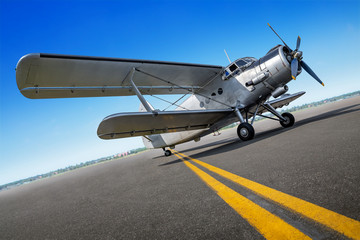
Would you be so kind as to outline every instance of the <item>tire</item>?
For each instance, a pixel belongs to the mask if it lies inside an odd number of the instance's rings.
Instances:
[[[166,150],[165,152],[164,150],[164,155],[167,157],[172,155],[172,152],[170,150]]]
[[[281,116],[287,120],[285,121],[280,121],[280,123],[282,126],[282,127],[286,128],[290,127],[294,125],[295,119],[293,115],[290,113],[286,112],[281,115]]]
[[[248,123],[242,123],[238,126],[237,131],[237,133],[240,139],[244,141],[246,141],[250,140],[254,138],[255,133],[254,129],[252,125]]]

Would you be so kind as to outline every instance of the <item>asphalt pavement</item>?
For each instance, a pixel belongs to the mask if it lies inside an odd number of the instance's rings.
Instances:
[[[294,127],[285,129],[277,122],[268,119],[254,123],[256,134],[253,140],[244,143],[238,139],[235,128],[222,131],[220,136],[207,135],[199,142],[190,142],[176,146],[176,154],[166,158],[161,150],[150,150],[137,155],[76,170],[54,177],[38,181],[0,192],[0,239],[259,239],[298,234],[315,239],[335,239],[360,238],[360,189],[360,96],[293,113],[296,119]],[[249,185],[237,183],[239,179],[249,181]]]

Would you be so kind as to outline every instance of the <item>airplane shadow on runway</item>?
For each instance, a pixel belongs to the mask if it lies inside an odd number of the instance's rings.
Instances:
[[[247,142],[244,142],[237,138],[230,138],[210,143],[196,147],[187,149],[180,152],[184,153],[204,148],[213,146],[220,145],[220,146],[198,153],[189,156],[193,158],[199,158],[230,151],[232,150],[241,148],[254,143],[277,135],[282,133],[304,125],[315,122],[335,117],[354,112],[360,111],[360,108],[352,109],[352,108],[360,106],[360,104],[356,104],[331,111],[295,122],[295,126],[288,128],[284,128],[280,127],[265,131],[260,133],[256,135],[254,139]],[[160,166],[164,166],[182,162],[182,160],[178,159],[159,165]],[[165,156],[161,156],[161,158],[165,158]]]

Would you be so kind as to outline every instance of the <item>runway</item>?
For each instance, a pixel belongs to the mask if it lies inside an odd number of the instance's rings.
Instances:
[[[0,192],[0,239],[265,239],[345,239],[349,238],[360,239],[360,96],[293,113],[296,120],[294,127],[283,129],[278,122],[268,120],[256,122],[254,126],[256,132],[255,139],[244,143],[238,139],[235,128],[222,131],[220,136],[209,135],[198,142],[190,142],[177,146],[172,156],[164,158],[162,150],[152,150],[130,157],[72,171],[65,174]]]

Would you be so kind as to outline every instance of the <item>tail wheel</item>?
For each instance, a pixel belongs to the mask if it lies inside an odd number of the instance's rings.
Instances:
[[[294,125],[295,120],[294,116],[290,113],[286,112],[287,113],[283,113],[281,116],[286,120],[284,121],[280,121],[280,124],[285,128],[286,128],[290,127]]]
[[[254,129],[252,125],[248,123],[242,123],[238,126],[237,131],[237,133],[240,139],[244,141],[250,140],[254,138],[255,133]]]
[[[165,150],[164,153],[165,156],[171,156],[172,154],[173,153],[169,150]]]

